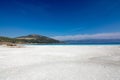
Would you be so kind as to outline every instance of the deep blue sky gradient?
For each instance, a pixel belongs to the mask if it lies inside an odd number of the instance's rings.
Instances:
[[[116,32],[120,32],[120,0],[0,0],[0,35],[14,37],[22,35],[31,34],[40,34],[48,36],[67,35],[82,34],[86,34],[103,33]]]

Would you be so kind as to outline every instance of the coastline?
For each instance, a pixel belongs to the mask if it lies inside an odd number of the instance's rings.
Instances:
[[[120,44],[51,44],[53,45],[49,44],[22,44],[22,46],[31,47],[29,46],[33,47],[31,46],[35,47],[44,46],[52,46],[50,47],[54,46],[52,47],[57,46],[79,46],[77,47],[82,46],[120,46]]]

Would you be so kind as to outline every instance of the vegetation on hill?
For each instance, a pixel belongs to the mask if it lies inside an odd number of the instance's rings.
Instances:
[[[14,38],[2,37],[0,37],[0,42],[3,43],[1,42],[6,42],[17,43],[22,41]]]
[[[38,35],[26,35],[28,36],[23,36],[15,38],[1,37],[0,38],[0,43],[9,43],[7,42],[11,43],[15,43],[24,44],[35,43],[39,44],[44,43],[60,43],[60,41],[44,36]]]

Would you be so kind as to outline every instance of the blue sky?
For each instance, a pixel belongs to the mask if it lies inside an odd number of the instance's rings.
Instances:
[[[0,34],[1,36],[5,36],[14,37],[29,34],[39,34],[49,36],[62,36],[69,35],[88,34],[107,33],[116,33],[120,32],[120,0],[0,0]]]

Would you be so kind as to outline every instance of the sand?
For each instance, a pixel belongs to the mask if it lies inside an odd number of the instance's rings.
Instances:
[[[47,45],[45,46],[28,46],[21,48],[12,48],[4,47],[0,46],[0,80],[120,80],[120,46],[111,45],[107,46],[103,45],[85,46],[61,46],[63,45],[55,46],[51,46]]]

